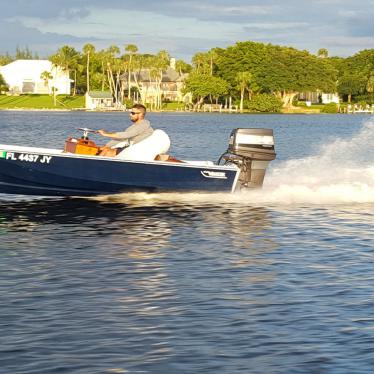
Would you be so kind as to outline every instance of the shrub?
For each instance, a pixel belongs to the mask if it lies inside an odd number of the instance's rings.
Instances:
[[[252,98],[252,100],[246,103],[249,110],[255,112],[279,113],[281,111],[282,107],[282,101],[278,98],[273,95],[267,94],[258,94]]]
[[[336,103],[331,103],[324,105],[324,106],[321,110],[322,113],[338,113],[338,107]]]
[[[123,104],[126,108],[132,108],[132,107],[134,103],[131,99],[124,99]]]
[[[0,94],[9,91],[9,88],[5,80],[1,74],[0,75]]]
[[[361,102],[370,103],[373,101],[373,96],[370,94],[362,94],[358,95],[355,95],[353,101],[357,103],[361,104]]]

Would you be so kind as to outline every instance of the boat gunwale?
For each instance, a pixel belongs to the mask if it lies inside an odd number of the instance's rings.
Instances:
[[[128,160],[112,157],[92,155],[77,154],[66,152],[62,150],[49,148],[27,147],[28,146],[10,145],[0,144],[0,151],[14,152],[21,153],[40,154],[58,157],[74,159],[84,159],[97,161],[116,162],[125,163],[144,164],[161,165],[177,167],[183,167],[202,168],[235,171],[239,174],[240,169],[234,165],[202,164],[207,161],[198,161],[180,160],[183,162],[176,162],[152,160],[151,161],[141,160]]]

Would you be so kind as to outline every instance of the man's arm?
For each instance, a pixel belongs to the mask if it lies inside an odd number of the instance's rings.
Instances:
[[[117,133],[111,133],[104,131],[106,130],[100,129],[102,130],[98,130],[98,133],[103,136],[115,139],[120,139],[117,135]]]
[[[135,124],[132,125],[124,131],[122,132],[109,133],[104,130],[98,130],[98,133],[103,136],[109,137],[116,140],[119,140],[132,138],[142,133],[147,130],[150,126],[150,122],[147,120],[143,120],[139,123]]]
[[[143,131],[139,131],[138,126],[139,125],[131,125],[129,128],[122,132],[115,132],[111,133],[104,130],[98,130],[98,133],[103,136],[111,138],[117,140],[121,140],[130,138],[137,135]]]

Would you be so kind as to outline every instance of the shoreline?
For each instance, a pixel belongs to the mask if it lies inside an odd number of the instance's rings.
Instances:
[[[64,108],[58,109],[40,108],[0,108],[0,111],[73,111],[76,109],[62,109]]]
[[[216,114],[233,114],[246,115],[261,114],[266,115],[299,114],[305,115],[328,114],[365,114],[374,115],[371,113],[362,112],[352,113],[339,112],[337,113],[324,113],[319,110],[321,109],[312,109],[306,110],[303,108],[296,108],[292,110],[288,109],[282,111],[278,113],[274,112],[251,112],[245,111],[241,113],[239,111],[227,112],[217,112],[195,111],[174,110],[170,109],[160,110],[154,111],[148,110],[148,113],[177,113],[181,114],[183,113]],[[103,113],[126,113],[128,110],[95,110],[83,108],[84,107],[78,108],[31,108],[27,107],[23,108],[1,108],[0,106],[0,111],[29,112],[80,112]]]
[[[322,114],[319,110],[309,111],[300,110],[290,111],[285,111],[277,113],[275,112],[242,112],[244,113],[236,112],[215,112],[193,111],[171,110],[166,110],[152,111],[148,110],[147,113],[176,113],[183,114],[181,113],[200,114],[226,114],[233,115],[231,114],[248,115],[256,115],[260,114],[267,115],[297,114],[309,115]],[[111,113],[126,113],[126,111],[120,110],[94,110],[82,108],[71,109],[57,108],[56,109],[52,108],[0,108],[0,112],[4,111],[11,112],[9,111],[20,112],[72,112]],[[335,114],[341,114],[340,112]]]

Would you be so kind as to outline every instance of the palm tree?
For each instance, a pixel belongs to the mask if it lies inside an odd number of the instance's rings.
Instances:
[[[137,90],[140,95],[140,102],[143,104],[147,103],[148,95],[148,86],[144,86],[140,80],[140,72],[144,69],[150,69],[152,65],[152,63],[154,56],[148,55],[139,55],[132,63],[132,67],[133,71],[132,76],[134,80],[133,84],[137,89]]]
[[[131,77],[132,61],[132,57],[138,52],[138,48],[136,45],[132,44],[128,44],[125,48],[125,51],[128,52],[129,56],[128,69],[128,99],[132,100],[131,99]]]
[[[210,62],[210,58],[206,53],[198,52],[193,56],[192,60],[193,66],[194,64],[195,69],[198,73],[207,74],[211,71]]]
[[[47,87],[50,80],[54,80],[54,76],[48,71],[43,71],[41,74],[40,78],[44,80],[45,87],[46,85]],[[52,93],[54,102],[54,106],[56,106],[57,98],[56,99],[57,93],[57,89],[53,84],[51,88]]]
[[[52,55],[49,59],[55,66],[59,66],[63,70],[68,72],[70,79],[70,69],[74,69],[74,84],[73,93],[75,96],[76,90],[76,81],[77,75],[76,73],[79,55],[79,53],[72,47],[66,45],[58,49],[56,54]]]
[[[182,60],[177,60],[175,66],[176,64],[176,69],[179,73],[179,75],[183,75],[181,74],[186,73],[190,71],[191,71],[191,66]]]
[[[110,90],[112,94],[115,98],[118,103],[118,82],[116,82],[114,77],[114,73],[117,73],[117,78],[119,72],[121,68],[121,64],[120,60],[116,57],[120,52],[119,46],[112,45],[106,50],[102,53],[103,63],[106,67],[107,74],[109,85]]]
[[[318,57],[323,58],[327,58],[328,56],[328,50],[324,48],[320,48],[322,49],[319,49],[317,53]]]
[[[87,43],[89,44],[84,45],[83,48],[83,52],[86,56],[86,62],[87,60],[86,67],[87,85],[86,91],[89,92],[90,90],[90,55],[92,58],[92,56],[95,52],[95,47],[91,44]]]
[[[216,60],[217,56],[217,52],[213,49],[207,53],[208,59],[209,57],[210,74],[212,77],[213,75],[213,71],[214,61]]]
[[[240,112],[243,112],[243,108],[244,96],[245,90],[249,90],[250,85],[252,81],[252,75],[250,72],[246,71],[244,72],[238,72],[236,76],[236,79],[237,87],[240,91]]]
[[[156,98],[155,109],[161,109],[162,101],[161,85],[163,76],[163,71],[167,69],[168,65],[169,65],[170,57],[167,51],[161,50],[154,58],[152,62],[152,67],[151,65],[150,73],[151,77],[155,80],[156,86]]]

